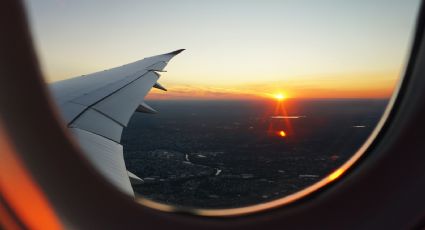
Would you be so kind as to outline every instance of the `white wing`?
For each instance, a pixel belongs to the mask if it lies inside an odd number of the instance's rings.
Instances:
[[[162,72],[171,58],[184,50],[176,50],[176,51],[143,59],[126,65],[50,84],[49,87],[64,120],[90,161],[94,164],[96,168],[114,184],[123,191],[134,196],[130,181],[137,183],[144,181],[126,170],[123,154],[123,149],[120,141],[123,128],[127,125],[131,117],[136,110],[142,112],[155,113],[156,111],[146,104],[143,100],[152,87],[166,90],[157,81],[160,76],[158,72]]]

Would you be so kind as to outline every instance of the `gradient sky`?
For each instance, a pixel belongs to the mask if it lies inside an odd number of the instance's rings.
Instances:
[[[212,1],[190,0],[153,0],[149,1],[135,0],[127,1],[101,0],[26,0],[37,48],[48,83],[113,67],[146,57],[183,48],[187,49],[170,63],[160,82],[170,90],[166,94],[153,90],[149,97],[153,99],[199,99],[252,98],[284,91],[289,97],[308,98],[380,98],[389,96],[405,64],[420,0],[362,0],[348,1],[261,0],[216,0]]]

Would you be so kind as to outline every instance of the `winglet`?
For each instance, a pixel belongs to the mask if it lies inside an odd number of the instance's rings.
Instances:
[[[144,102],[142,102],[138,107],[136,110],[137,112],[148,113],[154,114],[158,112],[157,111],[148,105]]]

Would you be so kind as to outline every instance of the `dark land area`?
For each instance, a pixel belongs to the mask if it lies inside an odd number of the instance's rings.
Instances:
[[[150,199],[163,203],[202,208],[226,208],[246,206],[276,199],[300,190],[318,181],[330,173],[352,156],[369,136],[380,118],[387,104],[387,100],[344,100],[286,100],[282,102],[270,101],[151,101],[147,103],[160,112],[156,115],[136,113],[123,134],[122,141],[127,168],[145,181],[133,187],[136,193]],[[284,137],[280,136],[281,131],[286,132]]]

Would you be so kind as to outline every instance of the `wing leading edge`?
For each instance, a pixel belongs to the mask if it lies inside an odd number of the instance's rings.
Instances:
[[[167,90],[157,82],[160,76],[159,72],[164,72],[164,68],[173,57],[185,49],[183,49],[164,54],[150,57],[118,67],[50,84],[49,88],[66,124],[87,157],[93,164],[108,180],[127,194],[135,196],[130,182],[140,183],[144,181],[132,173],[127,171],[124,161],[122,145],[120,143],[122,131],[127,125],[134,112],[156,113],[156,111],[144,102],[144,98],[152,87],[163,90]]]

